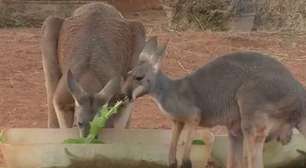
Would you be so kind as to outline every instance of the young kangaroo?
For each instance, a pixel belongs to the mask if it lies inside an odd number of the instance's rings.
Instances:
[[[248,52],[231,54],[220,57],[192,73],[181,79],[173,80],[169,78],[160,71],[160,62],[167,46],[158,46],[156,38],[151,38],[146,44],[139,58],[138,63],[129,74],[129,79],[125,82],[125,87],[132,91],[129,95],[134,99],[148,93],[154,98],[161,109],[164,112],[173,120],[174,125],[172,133],[172,138],[169,156],[169,163],[172,168],[177,167],[176,154],[176,148],[179,136],[183,127],[186,126],[188,131],[185,142],[182,167],[187,168],[193,167],[190,160],[190,154],[193,132],[197,126],[206,127],[210,127],[218,125],[223,125],[227,127],[229,136],[229,148],[227,168],[263,168],[263,150],[264,142],[270,140],[275,139],[285,144],[289,142],[291,137],[293,128],[299,129],[302,134],[306,136],[306,93],[303,87],[282,64],[270,57],[256,53]]]
[[[88,133],[89,123],[97,113],[100,107],[114,97],[120,95],[121,85],[121,80],[127,76],[127,72],[134,66],[143,47],[145,42],[145,37],[144,28],[141,23],[128,21],[113,7],[104,3],[92,3],[79,7],[70,18],[63,19],[55,17],[50,17],[45,20],[42,29],[42,39],[41,43],[43,63],[48,100],[48,126],[65,128],[72,127],[76,122],[80,130],[80,134],[85,137]],[[122,113],[116,116],[114,125],[120,127],[127,127],[131,109]]]

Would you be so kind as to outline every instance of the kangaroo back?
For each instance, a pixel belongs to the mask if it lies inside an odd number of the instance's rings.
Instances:
[[[94,3],[90,3],[82,6],[74,11],[72,15],[74,17],[86,15],[92,12],[99,13],[100,13],[100,16],[103,17],[109,18],[110,17],[123,18],[122,14],[115,8],[112,6],[106,3],[102,2],[98,2]]]
[[[133,22],[129,22],[124,19],[119,12],[109,5],[104,5],[104,3],[93,3],[95,4],[86,5],[75,11],[73,16],[65,20],[63,24],[59,39],[59,60],[61,68],[64,73],[67,69],[71,69],[74,75],[81,83],[84,82],[83,87],[86,87],[86,82],[87,78],[83,75],[95,76],[102,86],[98,86],[97,90],[101,89],[112,76],[117,75],[125,76],[128,71],[137,60],[140,48],[142,48],[141,43],[144,37],[144,30],[141,24]],[[136,39],[138,34],[143,37],[141,38]]]

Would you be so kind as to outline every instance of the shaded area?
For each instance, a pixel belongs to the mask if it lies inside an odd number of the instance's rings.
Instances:
[[[73,159],[71,160],[71,164],[67,167],[51,167],[54,168],[167,168],[167,166],[158,164],[153,162],[142,161],[124,160],[117,160],[109,159],[105,157],[101,156],[98,156],[94,159],[87,159],[89,160],[83,159]]]

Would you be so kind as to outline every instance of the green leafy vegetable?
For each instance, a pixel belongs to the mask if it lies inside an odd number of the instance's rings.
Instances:
[[[118,101],[113,107],[109,107],[108,104],[105,105],[101,108],[99,117],[95,117],[91,123],[90,121],[90,129],[89,133],[87,137],[85,137],[74,139],[68,139],[63,142],[66,144],[91,144],[102,143],[102,141],[96,139],[97,136],[102,129],[103,128],[105,127],[106,123],[106,122],[112,115],[117,113],[120,106],[122,105],[123,101]]]
[[[296,149],[296,151],[305,157],[306,157],[306,152],[302,150],[298,149]]]
[[[90,141],[86,138],[82,137],[84,138],[78,138],[74,139],[74,138],[67,139],[63,142],[66,144],[102,144],[103,142],[97,139],[95,139],[91,141]]]
[[[205,145],[205,142],[203,140],[195,139],[197,140],[193,140],[192,144],[195,145]]]
[[[1,144],[5,143],[5,139],[4,132],[2,129],[0,132],[0,144]]]

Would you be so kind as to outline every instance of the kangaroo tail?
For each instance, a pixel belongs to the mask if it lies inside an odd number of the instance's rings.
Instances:
[[[59,34],[62,26],[63,20],[63,19],[51,16],[46,19],[43,24],[42,29],[41,49],[43,66],[44,73],[45,79],[45,84],[47,92],[47,96],[49,113],[49,117],[48,126],[51,127],[59,127],[56,125],[58,125],[52,102],[53,98],[53,94],[56,88],[58,82],[62,74],[60,69],[57,52],[58,50],[58,44]],[[52,125],[50,119],[54,121]],[[53,125],[54,123],[55,121],[55,125]]]

